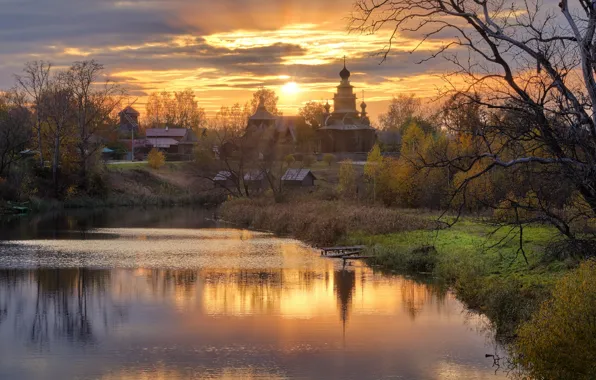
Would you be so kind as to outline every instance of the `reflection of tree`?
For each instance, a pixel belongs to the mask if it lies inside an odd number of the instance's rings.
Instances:
[[[24,276],[24,272],[20,270],[8,269],[2,269],[0,272],[0,325],[7,318],[8,312],[8,306],[11,300],[12,295],[14,294],[14,290],[22,280]]]
[[[156,295],[160,294],[164,296],[170,291],[175,290],[175,291],[182,290],[182,294],[189,294],[193,291],[199,276],[197,270],[192,270],[188,269],[184,270],[166,269],[152,269],[148,271],[146,278],[151,288],[152,294]]]
[[[103,323],[107,324],[110,316],[106,299],[106,295],[109,285],[110,271],[106,270],[80,269],[39,269],[34,272],[37,289],[33,319],[30,331],[30,341],[42,345],[49,343],[50,336],[55,336],[82,343],[91,343],[95,340],[93,325],[94,312],[98,311]]]
[[[351,307],[352,297],[355,289],[356,279],[355,271],[341,270],[336,270],[334,273],[334,291],[336,294],[338,305],[340,308],[340,318],[344,323],[348,320]]]
[[[404,279],[401,283],[401,293],[403,305],[413,321],[414,321],[423,309],[425,305],[436,303],[439,312],[444,302],[446,294],[446,288],[432,283],[409,280]]]

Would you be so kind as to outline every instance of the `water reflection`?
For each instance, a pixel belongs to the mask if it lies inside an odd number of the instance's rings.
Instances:
[[[497,379],[483,354],[491,351],[485,336],[475,331],[483,322],[482,318],[466,315],[461,304],[443,289],[402,277],[382,275],[358,263],[346,269],[333,260],[321,258],[309,248],[295,241],[252,232],[227,229],[142,229],[137,227],[99,228],[91,223],[85,239],[25,239],[19,236],[3,247],[0,265],[0,298],[0,378],[159,379],[270,379],[305,378],[372,379],[396,377],[416,379]]]

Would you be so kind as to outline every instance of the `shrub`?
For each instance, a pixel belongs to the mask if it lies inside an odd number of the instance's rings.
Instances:
[[[107,197],[109,190],[109,186],[105,177],[101,172],[95,171],[89,176],[87,190],[88,195],[96,197],[103,198]]]
[[[148,163],[150,167],[154,169],[158,169],[162,167],[165,163],[165,157],[164,153],[160,151],[155,148],[152,148],[148,155]]]
[[[288,166],[291,166],[296,160],[292,154],[287,154],[289,155],[285,156],[284,161]]]
[[[543,379],[593,379],[596,372],[596,307],[596,261],[591,260],[582,263],[578,269],[570,273],[560,280],[556,285],[551,298],[544,302],[530,320],[523,324],[518,330],[519,336],[514,348],[516,361],[525,369],[532,378]]]
[[[329,166],[336,162],[336,157],[332,154],[328,154],[330,153],[323,155],[323,161],[329,165]]]

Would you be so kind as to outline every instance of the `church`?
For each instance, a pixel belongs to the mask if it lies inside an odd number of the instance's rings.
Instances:
[[[325,104],[325,111],[322,116],[322,126],[317,131],[317,153],[366,153],[370,151],[376,142],[376,130],[372,128],[366,110],[367,106],[364,101],[360,104],[361,111],[357,111],[354,89],[349,80],[350,72],[346,67],[344,59],[344,67],[339,73],[341,80],[333,99],[333,113],[329,103]],[[275,116],[266,110],[263,99],[260,99],[256,112],[248,119],[247,131],[264,130],[271,130],[275,135],[275,140],[281,138],[285,141],[296,141],[297,135],[296,127],[301,122],[299,116]]]
[[[346,68],[344,59],[344,67],[339,73],[341,80],[333,99],[333,112],[330,112],[330,107],[329,103],[325,104],[325,112],[323,116],[324,123],[322,127],[317,131],[319,143],[319,149],[321,153],[357,153],[370,152],[376,141],[376,130],[372,128],[366,110],[367,105],[363,100],[360,105],[361,111],[359,112],[356,107],[356,96],[353,91],[354,87],[350,83],[349,79],[350,75],[350,71]]]

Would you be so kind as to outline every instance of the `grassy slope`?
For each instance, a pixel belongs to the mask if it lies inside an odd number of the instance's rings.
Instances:
[[[82,196],[75,194],[69,198],[62,201],[42,200],[37,199],[33,200],[33,209],[44,210],[66,208],[83,208],[129,206],[171,206],[187,204],[220,204],[226,197],[219,191],[214,191],[212,184],[197,177],[187,163],[169,162],[160,169],[150,169],[146,163],[131,163],[112,165],[107,165],[107,172],[105,178],[105,185],[108,189],[107,196],[99,197]]]
[[[424,268],[429,268],[432,274],[452,286],[458,297],[471,307],[487,314],[496,325],[498,334],[506,340],[512,338],[519,323],[527,319],[537,306],[549,293],[556,280],[562,276],[574,263],[546,262],[543,257],[546,246],[559,237],[556,230],[548,226],[537,225],[524,228],[524,248],[528,261],[527,265],[519,250],[519,235],[515,232],[510,234],[506,227],[495,232],[495,227],[478,219],[466,218],[451,228],[437,231],[425,230],[405,231],[382,235],[369,235],[361,233],[353,233],[345,239],[344,243],[368,245],[371,253],[375,255],[371,262],[387,270],[398,272],[406,272],[418,269],[422,259]],[[419,247],[434,247],[430,254]]]

